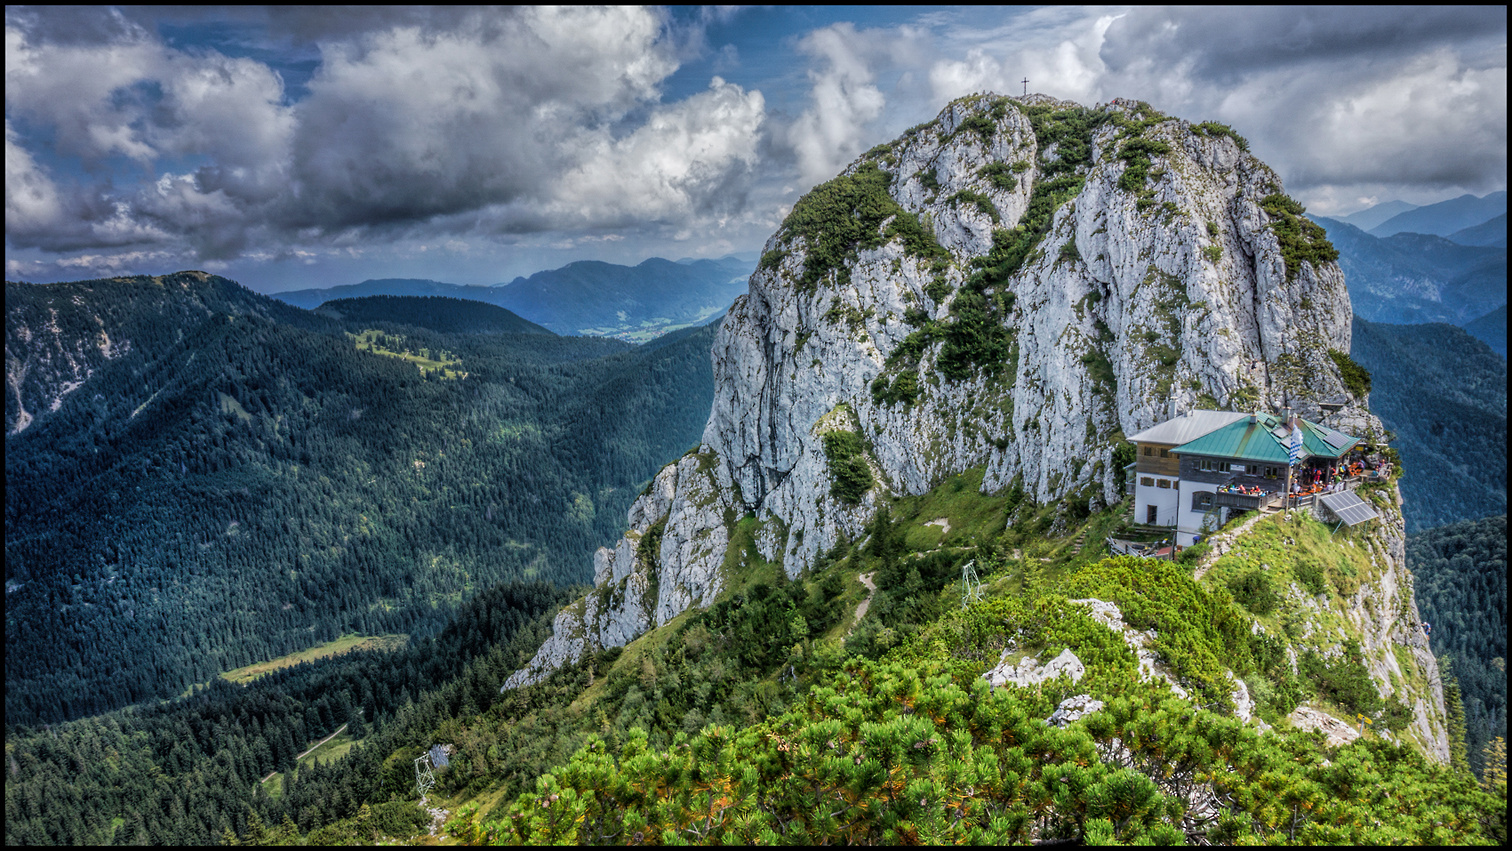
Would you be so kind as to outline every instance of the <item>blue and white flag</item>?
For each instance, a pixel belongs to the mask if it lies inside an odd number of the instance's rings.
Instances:
[[[1288,451],[1289,462],[1291,466],[1295,466],[1299,464],[1302,458],[1303,452],[1303,444],[1302,431],[1299,423],[1293,425],[1291,435],[1291,439]]]

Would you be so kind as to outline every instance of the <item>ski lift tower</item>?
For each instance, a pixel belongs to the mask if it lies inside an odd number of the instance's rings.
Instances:
[[[964,610],[972,601],[981,599],[982,584],[974,569],[974,560],[967,562],[962,568],[962,606]]]
[[[431,758],[430,752],[426,752],[414,760],[417,789],[420,799],[425,800],[430,789],[434,787],[436,782],[432,771]]]

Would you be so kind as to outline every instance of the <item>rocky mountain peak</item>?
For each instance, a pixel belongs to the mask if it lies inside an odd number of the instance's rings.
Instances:
[[[1219,123],[1191,124],[1130,100],[1089,107],[1040,95],[1015,98],[984,94],[954,100],[935,118],[874,149],[801,199],[768,243],[748,289],[726,316],[714,345],[715,399],[700,449],[664,471],[631,513],[632,530],[618,548],[601,552],[594,595],[558,618],[556,636],[510,685],[531,681],[587,648],[614,646],[715,596],[745,554],[728,552],[739,516],[755,519],[754,549],[794,577],[842,539],[859,540],[878,507],[891,496],[924,493],[950,475],[984,466],[984,491],[1018,488],[1034,500],[1095,509],[1117,501],[1124,437],[1192,407],[1296,411],[1318,420],[1320,400],[1347,402],[1332,422],[1359,432],[1380,429],[1361,399],[1349,398],[1335,353],[1349,352],[1351,304],[1331,245],[1239,135]]]
[[[1316,417],[1318,402],[1348,395],[1328,351],[1349,352],[1350,301],[1321,231],[1308,228],[1272,170],[1246,152],[1242,141],[1221,125],[1192,125],[1133,102],[1090,108],[1037,95],[1023,100],[985,95],[953,101],[935,119],[874,150],[801,200],[768,244],[747,296],[736,304],[715,343],[716,397],[704,443],[727,464],[751,511],[780,520],[788,534],[778,557],[794,575],[842,535],[857,536],[883,494],[916,494],[968,466],[986,465],[985,490],[1000,490],[1017,481],[1038,500],[1114,501],[1118,471],[1110,460],[1123,438],[1178,411],[1199,407],[1294,409]],[[877,471],[877,488],[855,504],[829,498],[831,464],[814,424],[842,403],[853,410]],[[1344,418],[1357,422],[1369,416],[1356,399]]]

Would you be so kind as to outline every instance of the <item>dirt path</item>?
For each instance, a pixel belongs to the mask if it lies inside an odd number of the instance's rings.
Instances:
[[[873,581],[874,572],[859,575],[859,580],[868,590],[868,595],[858,607],[851,630],[851,632],[864,616],[868,609],[877,589]]]
[[[296,757],[296,762],[337,736],[349,726],[345,723],[329,736],[314,745]],[[260,782],[265,783],[279,772],[275,771],[263,778]]]
[[[1194,579],[1200,580],[1223,554],[1227,552],[1232,541],[1247,531],[1256,523],[1273,514],[1265,512],[1256,512],[1252,517],[1246,520],[1234,529],[1216,536],[1209,540],[1209,551],[1194,570]]]
[[[448,810],[442,807],[431,807],[427,798],[421,798],[418,805],[432,817],[428,832],[430,836],[445,839],[446,835],[441,832],[450,814]]]

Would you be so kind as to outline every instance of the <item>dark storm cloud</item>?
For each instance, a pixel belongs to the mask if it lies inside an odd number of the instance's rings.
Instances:
[[[1365,14],[1360,7],[1296,6],[1264,7],[1136,7],[1117,19],[1108,29],[1101,55],[1111,73],[1152,61],[1188,67],[1195,76],[1212,81],[1229,81],[1254,72],[1294,69],[1299,63],[1389,63],[1441,44],[1478,40],[1504,41],[1507,15],[1505,6],[1374,6]]]
[[[231,258],[255,242],[348,241],[366,231],[386,240],[406,232],[503,233],[652,222],[673,225],[723,215],[746,197],[764,117],[762,96],[715,78],[706,91],[662,104],[661,86],[687,48],[687,33],[671,33],[664,13],[635,7],[526,9],[284,9],[237,11],[244,28],[185,29],[172,44],[157,36],[155,23],[190,20],[204,12],[21,9],[7,12],[7,187],[7,239],[12,245],[57,250],[128,245],[186,244],[202,257]],[[264,62],[183,41],[191,36],[225,47],[245,30],[266,42],[314,42],[320,61],[296,103],[289,100],[280,75]],[[59,170],[59,154],[73,155],[82,168]],[[123,184],[81,175],[111,171]],[[35,147],[49,133],[59,144]]]
[[[245,258],[392,256],[401,251],[488,254],[529,243],[561,251],[611,240],[681,253],[694,242],[732,252],[758,246],[797,197],[867,148],[930,115],[951,98],[975,91],[1017,92],[1025,75],[1038,90],[1087,103],[1137,96],[1171,115],[1232,124],[1315,211],[1329,213],[1395,197],[1419,203],[1505,188],[1506,14],[1504,7],[1049,8],[932,10],[898,25],[868,26],[868,17],[735,34],[731,14],[788,18],[759,11],[565,7],[7,7],[6,220],[9,271],[14,250],[82,253],[56,263],[125,264],[121,258]]]
[[[1506,7],[1374,7],[1365,15],[1359,7],[1199,8],[1137,8],[1111,22],[1100,49],[1102,92],[1133,94],[1190,118],[1218,118],[1248,134],[1258,153],[1286,176],[1290,188],[1339,199],[1393,185],[1410,185],[1418,191],[1490,191],[1506,187]]]

